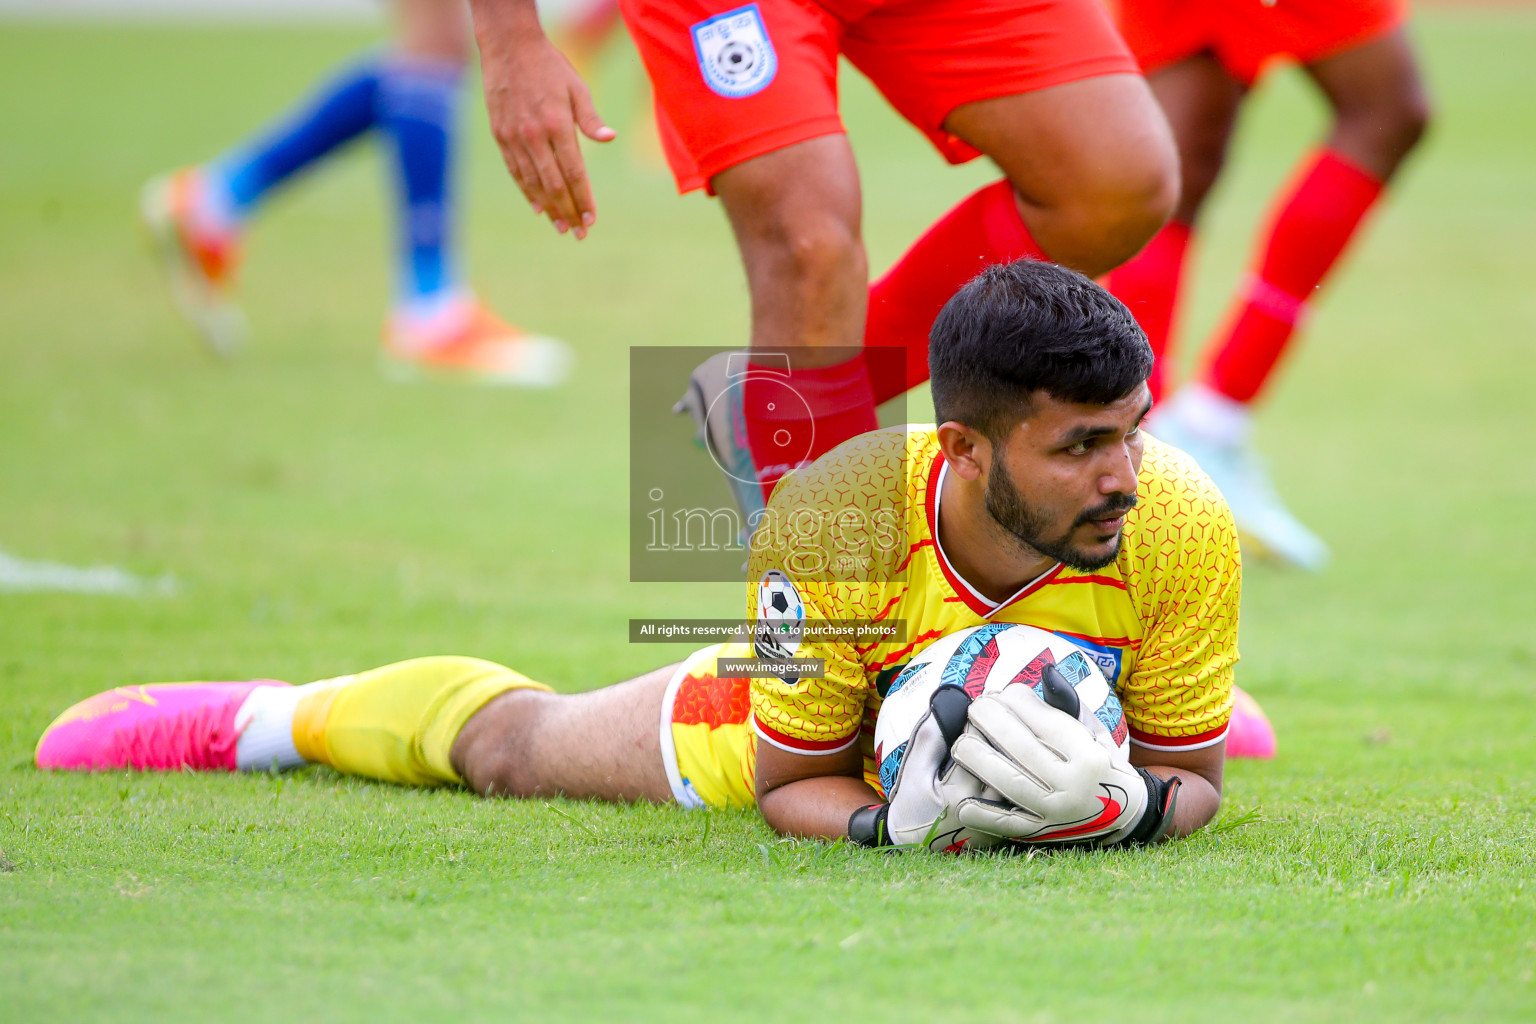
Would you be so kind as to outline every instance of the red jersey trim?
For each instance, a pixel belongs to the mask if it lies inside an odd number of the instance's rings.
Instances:
[[[872,617],[872,621],[882,621],[893,611],[905,593],[905,588],[903,592],[893,596],[877,614]]]
[[[936,639],[946,634],[939,630],[926,631],[898,650],[889,654],[873,666],[877,669],[882,669],[891,665],[905,657],[914,650],[917,645],[929,640]]]
[[[935,454],[929,468],[928,477],[925,493],[925,503],[926,521],[935,547],[937,550],[937,510],[940,470],[944,460],[942,450]]]
[[[1140,731],[1133,727],[1129,729],[1131,741],[1141,747],[1159,750],[1193,750],[1211,746],[1223,740],[1228,732],[1229,722],[1225,722],[1218,728],[1194,735],[1176,737],[1156,736]]]
[[[897,568],[898,572],[906,570],[913,558],[920,549],[926,546],[934,546],[934,540],[930,537],[909,545],[909,550],[903,561]]]
[[[751,720],[754,732],[762,739],[779,748],[793,753],[817,755],[836,753],[853,745],[858,740],[859,732],[857,728],[848,737],[827,741],[817,741],[788,736],[766,725],[754,713]]]
[[[905,588],[902,592],[891,598],[877,614],[873,616],[871,621],[881,621],[890,615],[905,594]],[[880,640],[866,645],[853,644],[854,650],[862,656],[872,652],[881,645]]]
[[[1065,567],[1060,563],[1025,585],[1003,602],[994,606],[982,600],[950,564],[939,540],[937,517],[944,463],[943,453],[938,452],[930,467],[926,498],[926,519],[937,561],[946,581],[952,590],[967,607],[984,620],[989,620],[1004,609],[1016,603],[1052,581]]]
[[[1076,584],[1092,584],[1112,587],[1123,591],[1127,590],[1127,585],[1123,580],[1101,575],[1089,575],[1085,576],[1070,576],[1051,580],[1049,585]]]

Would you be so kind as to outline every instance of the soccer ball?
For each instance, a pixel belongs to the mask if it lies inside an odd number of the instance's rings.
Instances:
[[[992,623],[949,634],[930,645],[896,674],[884,690],[875,728],[875,754],[881,785],[887,792],[896,780],[910,736],[929,709],[931,695],[941,686],[961,686],[972,698],[1016,684],[1027,685],[1038,697],[1042,693],[1044,667],[1053,664],[1078,695],[1079,720],[1088,725],[1093,718],[1102,724],[1122,753],[1127,753],[1128,732],[1120,702],[1096,663],[1071,641],[1031,625]]]

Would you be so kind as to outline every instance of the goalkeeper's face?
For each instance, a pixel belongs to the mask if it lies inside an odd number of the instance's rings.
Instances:
[[[1140,425],[1152,402],[1144,384],[1108,406],[1063,402],[1038,392],[1033,398],[1031,415],[1016,426],[1002,443],[995,444],[986,482],[985,497],[987,511],[1001,527],[1029,549],[1082,571],[1093,571],[1112,563],[1118,555],[1126,513],[1137,503],[1136,486],[1143,450]]]

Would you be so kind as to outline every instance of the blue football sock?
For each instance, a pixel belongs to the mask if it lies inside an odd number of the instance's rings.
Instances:
[[[380,66],[379,125],[391,145],[397,172],[398,234],[397,307],[418,316],[427,316],[463,294],[454,252],[453,230],[455,221],[453,169],[461,69],[455,64],[397,58]]]
[[[219,205],[220,212],[237,222],[247,217],[266,193],[301,170],[374,126],[378,122],[380,79],[384,58],[374,55],[348,66],[325,84],[308,101],[277,123],[214,162],[208,169],[210,201]]]

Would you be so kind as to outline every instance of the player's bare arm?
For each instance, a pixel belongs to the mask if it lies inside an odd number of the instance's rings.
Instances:
[[[1180,783],[1177,804],[1166,837],[1175,838],[1189,835],[1213,820],[1220,806],[1225,758],[1225,742],[1197,750],[1175,752],[1150,750],[1135,745],[1131,747],[1130,760],[1133,766],[1145,769],[1162,779],[1178,779]]]
[[[847,836],[849,818],[858,809],[880,801],[880,796],[862,778],[862,754],[856,745],[834,754],[808,755],[786,751],[760,741],[758,748],[756,785],[759,810],[768,824],[781,834],[830,839]]]
[[[534,0],[471,0],[475,34],[481,57],[482,77],[492,132],[507,167],[536,213],[545,214],[560,233],[570,232],[580,240],[596,222],[596,208],[578,138],[578,131],[594,141],[608,142],[617,135],[595,112],[589,89],[564,56],[549,42],[540,25]]]

